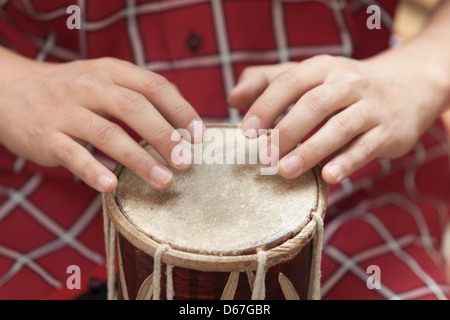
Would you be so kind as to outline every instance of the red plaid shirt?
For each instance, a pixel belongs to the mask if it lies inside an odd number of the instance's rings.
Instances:
[[[353,0],[286,0],[282,1],[258,0],[235,1],[231,0],[152,0],[68,1],[44,0],[0,0],[0,44],[37,60],[62,62],[71,60],[111,56],[130,61],[163,75],[173,82],[203,117],[227,119],[230,113],[224,101],[245,66],[300,60],[319,54],[342,55],[359,59],[373,55],[387,47],[397,1],[376,0],[382,11],[382,29],[369,30],[366,26],[367,17],[365,1]],[[349,298],[385,299],[449,298],[450,291],[443,269],[443,261],[440,249],[442,234],[447,223],[450,210],[449,146],[441,126],[435,125],[424,136],[409,155],[394,161],[374,161],[337,186],[331,186],[329,207],[325,227],[323,261],[322,293],[324,298]],[[87,279],[94,276],[105,280],[104,251],[100,195],[85,185],[63,168],[44,168],[16,157],[0,146],[0,298],[72,298],[87,290]],[[66,285],[68,265],[78,265],[85,280],[81,290],[68,290]],[[69,30],[66,26],[67,6],[77,4],[81,8],[82,29]],[[369,265],[380,266],[382,285],[380,289],[369,289],[366,283]],[[101,158],[110,168],[115,165],[110,159]]]

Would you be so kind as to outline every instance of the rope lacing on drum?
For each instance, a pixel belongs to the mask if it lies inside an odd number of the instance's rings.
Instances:
[[[321,300],[320,290],[321,268],[322,247],[323,243],[324,222],[320,214],[311,210],[311,217],[316,223],[316,235],[313,239],[313,253],[311,267],[311,271],[309,291],[309,299],[317,300]],[[267,253],[262,250],[258,252],[258,265],[253,288],[252,295],[252,300],[265,300],[265,281],[267,258]]]
[[[158,247],[155,253],[154,261],[153,282],[154,283],[153,290],[153,300],[159,300],[160,296],[161,286],[160,288],[161,280],[161,260],[164,253],[171,248],[168,244],[162,244],[158,246]],[[166,284],[166,294],[167,300],[173,300],[174,293],[173,284],[173,266],[167,264],[166,269],[166,273],[167,279]]]
[[[322,249],[323,241],[324,223],[321,215],[316,212],[311,211],[311,215],[312,219],[316,222],[316,237],[313,239],[314,243],[311,271],[311,277],[309,289],[309,293],[310,299],[315,300],[321,300],[320,290],[321,270],[321,265]]]
[[[265,279],[266,271],[267,257],[267,253],[262,250],[257,253],[258,257],[258,265],[255,278],[252,294],[252,300],[264,300],[265,298]]]
[[[310,216],[316,223],[316,236],[313,240],[313,252],[309,292],[309,299],[319,300],[321,298],[320,293],[321,263],[324,223],[321,215],[311,210]],[[107,282],[108,300],[112,300],[117,299],[115,287],[115,255],[116,231],[105,210],[103,211],[104,223],[104,231],[106,248],[107,268]],[[265,280],[267,260],[267,253],[262,250],[257,253],[258,263],[252,294],[252,300],[261,300],[265,299]],[[172,248],[167,244],[162,244],[156,249],[154,260],[153,285],[153,299],[157,301],[160,297],[161,268],[162,258],[165,252]],[[173,277],[173,265],[166,264],[166,296],[168,300],[173,300],[174,296]],[[128,299],[126,287],[123,291],[124,299]]]
[[[105,210],[103,210],[105,243],[106,247],[105,249],[107,268],[107,300],[113,300],[117,299],[116,290],[114,290],[116,276],[114,267],[116,256],[115,258],[116,231],[114,225]],[[171,248],[168,244],[162,244],[157,248],[154,259],[153,288],[153,300],[159,300],[161,288],[160,286],[161,276],[161,260],[164,253]],[[166,294],[167,300],[173,300],[174,295],[173,280],[173,266],[168,264],[166,266],[166,275],[167,279]],[[124,299],[128,300],[128,296],[125,283],[122,283],[123,288]]]
[[[116,291],[114,290],[115,284],[115,276],[116,278],[115,269],[111,266],[115,266],[115,237],[116,233],[115,228],[113,224],[110,220],[105,208],[103,209],[104,229],[105,245],[105,249],[107,268],[107,300],[116,300]]]

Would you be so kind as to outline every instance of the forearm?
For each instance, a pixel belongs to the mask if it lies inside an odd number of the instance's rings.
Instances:
[[[32,60],[25,57],[4,47],[0,46],[0,68],[2,71],[11,69],[11,67],[13,67],[19,63],[28,63],[32,62]],[[2,74],[5,75],[4,71]]]
[[[27,78],[29,78],[36,66],[41,64],[32,59],[26,57],[8,49],[0,46],[0,71],[1,75],[0,80],[0,100],[0,113],[3,119],[7,119],[10,120],[12,106],[16,107],[16,105],[10,101],[13,100],[12,96],[18,92],[20,92],[20,88],[24,86]],[[0,125],[0,143],[8,147],[8,139],[9,135],[7,131],[8,129],[6,125]]]
[[[9,84],[18,81],[18,86],[22,78],[26,77],[32,73],[34,69],[43,63],[24,56],[1,46],[0,47],[0,70],[1,74],[0,81],[0,86],[3,88],[5,84]],[[0,90],[1,93],[1,87]]]
[[[399,46],[383,52],[367,61],[377,64],[379,63],[386,67],[386,64],[392,63],[393,70],[404,70],[406,77],[413,75],[413,80],[415,75],[420,76],[421,82],[430,84],[436,96],[436,103],[440,113],[444,111],[450,106],[450,1],[442,1],[435,11],[427,25],[421,33]]]

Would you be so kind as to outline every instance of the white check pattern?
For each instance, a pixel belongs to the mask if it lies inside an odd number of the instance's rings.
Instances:
[[[338,262],[340,266],[323,282],[321,292],[322,296],[326,296],[342,279],[349,272],[364,282],[368,279],[367,271],[361,267],[367,261],[374,261],[378,257],[392,253],[423,282],[423,286],[399,293],[390,289],[388,284],[382,282],[381,289],[376,292],[386,299],[417,299],[423,296],[433,295],[438,299],[447,300],[450,293],[450,283],[437,283],[408,251],[408,246],[419,245],[424,248],[432,262],[437,266],[442,266],[445,262],[436,238],[432,237],[425,218],[425,213],[417,203],[432,207],[440,228],[440,235],[444,233],[449,224],[450,201],[438,197],[418,192],[415,178],[418,170],[424,165],[439,159],[446,159],[450,169],[450,145],[445,133],[439,126],[433,126],[428,132],[440,142],[427,150],[420,140],[412,153],[400,161],[381,160],[379,176],[388,176],[404,170],[404,186],[407,192],[383,192],[379,196],[359,202],[357,206],[339,213],[330,221],[326,225],[323,238],[324,254]],[[348,256],[344,251],[330,244],[333,238],[342,225],[352,219],[361,220],[375,230],[383,242]],[[418,234],[406,234],[399,236],[394,236],[384,223],[371,211],[381,208],[392,205],[409,214],[415,222]],[[333,207],[360,190],[372,191],[374,176],[367,176],[354,182],[349,179],[344,180],[337,189],[331,192],[329,200],[329,210],[333,215]]]
[[[82,27],[79,31],[80,49],[78,53],[59,44],[54,32],[49,32],[43,39],[25,31],[28,38],[39,50],[34,58],[40,61],[46,61],[50,56],[65,61],[88,58],[90,51],[87,39],[88,33],[107,29],[119,22],[125,20],[135,64],[156,72],[221,66],[224,90],[227,94],[235,83],[236,75],[232,69],[235,64],[244,62],[263,63],[283,62],[323,54],[352,56],[354,47],[352,37],[344,17],[344,7],[353,12],[365,9],[369,5],[379,5],[382,9],[382,23],[390,29],[393,23],[392,17],[378,1],[362,0],[272,0],[273,28],[276,48],[271,50],[249,51],[230,51],[223,1],[219,0],[175,0],[144,2],[140,3],[136,0],[124,0],[124,7],[98,20],[86,20],[87,0],[71,1],[81,8]],[[432,292],[438,299],[445,299],[450,293],[449,285],[436,283],[405,249],[413,244],[420,243],[426,247],[432,260],[439,265],[443,260],[436,249],[436,239],[431,238],[420,208],[408,198],[393,192],[385,193],[374,199],[362,201],[354,208],[337,213],[339,203],[362,190],[371,190],[374,182],[374,174],[358,179],[346,179],[330,193],[329,204],[331,214],[336,216],[325,226],[324,243],[324,253],[340,265],[323,283],[322,295],[326,296],[348,274],[352,274],[364,283],[368,277],[361,264],[389,252],[393,253],[424,282],[424,286],[405,292],[396,292],[384,283],[377,293],[387,299],[413,299]],[[49,272],[35,261],[68,245],[87,259],[98,265],[105,263],[103,252],[97,252],[79,240],[78,236],[101,211],[101,199],[99,195],[94,197],[75,222],[67,229],[51,218],[29,198],[40,186],[45,177],[40,174],[34,174],[18,189],[0,184],[0,197],[7,199],[0,204],[0,223],[18,207],[22,208],[30,217],[50,231],[57,238],[28,252],[18,252],[0,244],[0,256],[14,261],[10,268],[0,275],[0,288],[14,277],[22,268],[28,268],[55,289],[64,286],[64,281]],[[147,62],[145,49],[137,20],[141,16],[178,9],[210,2],[218,46],[218,54]],[[283,3],[313,2],[322,4],[331,10],[339,32],[340,44],[290,46],[286,36]],[[412,157],[395,162],[384,160],[379,162],[380,169],[376,172],[377,178],[385,177],[407,167],[404,184],[409,195],[435,208],[442,230],[447,226],[449,208],[448,203],[440,199],[416,193],[415,179],[417,170],[424,164],[440,158],[450,158],[450,147],[443,131],[437,125],[429,131],[440,143],[426,150],[419,142]],[[332,245],[333,238],[341,225],[350,219],[359,219],[373,228],[383,240],[382,243],[351,255],[346,254],[344,250]],[[386,204],[394,204],[403,208],[414,218],[421,235],[403,235],[396,238],[371,211]],[[0,0],[0,18],[7,20],[11,18],[1,9],[11,2],[35,20],[43,23],[66,17],[67,4],[48,12],[37,11],[32,0]],[[19,176],[28,163],[21,158],[17,158],[11,170]],[[239,122],[239,115],[230,109],[229,122]],[[111,169],[114,165],[111,160],[103,159]],[[4,43],[0,31],[0,44]]]
[[[9,198],[0,206],[0,223],[19,205],[26,213],[47,230],[54,234],[57,238],[29,252],[17,252],[0,244],[0,254],[10,259],[15,260],[15,262],[6,273],[0,276],[0,288],[6,282],[17,274],[22,268],[27,267],[35,272],[53,287],[58,288],[62,285],[61,281],[55,278],[35,262],[35,260],[58,250],[64,246],[69,246],[91,261],[97,264],[101,264],[105,261],[102,253],[96,252],[78,240],[77,237],[99,212],[102,204],[100,195],[96,196],[95,198],[71,227],[67,230],[52,219],[29,199],[29,196],[39,187],[43,180],[43,175],[37,174],[31,177],[20,189],[16,190],[4,187],[0,185],[0,195]]]

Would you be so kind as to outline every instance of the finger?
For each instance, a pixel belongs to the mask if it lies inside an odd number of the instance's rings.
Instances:
[[[374,129],[358,137],[350,143],[348,147],[331,160],[323,167],[322,172],[323,179],[328,183],[333,184],[339,183],[344,179],[348,177],[352,174],[377,157],[379,148],[383,141],[380,137],[382,136],[379,130]]]
[[[279,146],[280,156],[283,156],[292,149],[325,119],[337,111],[347,107],[356,102],[359,96],[357,92],[343,82],[338,82],[334,83],[325,83],[314,88],[303,95],[297,103],[293,106],[289,112],[274,128],[279,130],[279,135],[280,139]]]
[[[334,116],[322,127],[313,135],[302,144],[280,160],[279,167],[280,176],[290,179],[295,178],[299,176],[339,149],[343,147],[353,139],[362,133],[373,128],[376,124],[369,114],[363,103],[357,103],[340,112]]]
[[[285,63],[283,64],[279,64],[264,66],[254,66],[246,68],[242,73],[236,86],[231,91],[228,97],[228,104],[232,107],[242,110],[250,107],[254,102],[263,92],[266,88],[278,75],[294,65],[296,63]]]
[[[177,129],[188,129],[193,142],[199,142],[203,138],[195,134],[194,126],[199,125],[203,126],[203,134],[205,130],[200,117],[193,107],[184,99],[177,88],[165,78],[160,75],[139,67],[131,63],[123,61],[117,61],[119,62],[108,70],[115,84],[141,94],[154,105],[162,116],[172,125]]]
[[[280,114],[301,97],[305,93],[315,87],[324,82],[330,67],[331,58],[324,56],[319,56],[304,61],[287,70],[274,79],[263,93],[259,96],[245,116],[241,126],[244,133],[248,132],[247,136],[251,137],[254,132],[258,133],[260,129],[265,129],[270,128]]]
[[[91,144],[106,154],[131,170],[154,188],[159,190],[165,189],[171,185],[173,181],[173,174],[160,162],[152,156],[146,151],[119,126],[105,119],[86,109],[81,108],[73,117],[71,123],[66,126],[66,133],[74,137],[87,142]]]
[[[52,143],[55,151],[55,157],[60,165],[62,165],[82,180],[91,187],[100,192],[105,193],[111,193],[117,186],[117,179],[115,175],[91,155],[87,149],[63,133],[59,133],[54,135]]]
[[[115,85],[111,85],[104,88],[105,93],[102,104],[108,106],[110,115],[123,121],[141,137],[154,147],[163,158],[174,168],[178,170],[185,170],[192,164],[188,161],[181,163],[172,159],[173,153],[178,154],[184,152],[187,158],[191,150],[186,143],[182,143],[182,136],[172,126],[144,96],[134,91]],[[203,127],[200,123],[196,123],[196,128],[201,131]]]

